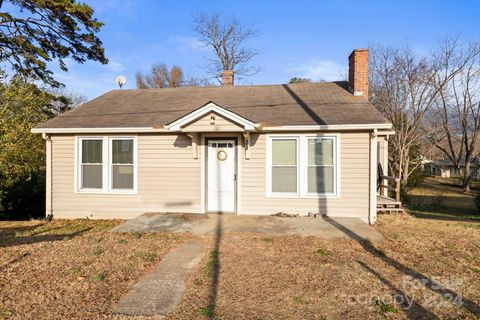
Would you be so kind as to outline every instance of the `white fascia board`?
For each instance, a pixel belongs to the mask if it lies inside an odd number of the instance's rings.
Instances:
[[[384,130],[390,130],[393,126],[390,124],[386,124],[334,125],[310,125],[288,126],[278,126],[274,127],[262,126],[242,118],[235,114],[234,115],[248,122],[248,123],[237,121],[230,117],[230,119],[244,126],[245,131],[272,132],[303,131],[317,131],[360,130],[371,130],[375,129]],[[124,127],[102,128],[35,128],[31,129],[32,133],[58,134],[63,133],[74,133],[78,134],[85,133],[166,133],[174,131],[181,131],[180,124],[176,130],[178,124],[176,124],[174,128],[174,122],[164,128],[142,127]],[[383,135],[393,135],[395,131],[378,131],[378,134]],[[193,120],[190,120],[185,123],[191,122]],[[222,108],[223,110],[228,111]]]
[[[182,127],[185,125],[195,121],[195,120],[212,112],[214,112],[234,122],[243,126],[246,131],[253,130],[259,126],[257,124],[238,115],[219,106],[212,102],[211,102],[206,105],[194,111],[171,123],[164,126],[164,128],[173,131],[181,131]]]
[[[35,128],[31,129],[32,133],[52,134],[59,133],[74,133],[78,134],[85,133],[128,133],[159,132],[170,132],[162,128],[144,127],[114,127],[112,128]]]
[[[385,129],[391,129],[392,125],[389,123],[383,123],[381,124],[359,124],[337,125],[308,125],[286,126],[280,126],[270,127],[266,126],[262,128],[262,131],[268,132],[283,131],[316,131],[323,130],[327,131],[348,130],[362,130]]]
[[[395,135],[395,131],[393,130],[387,130],[385,131],[381,130],[383,131],[378,131],[377,134],[379,136],[386,136]]]

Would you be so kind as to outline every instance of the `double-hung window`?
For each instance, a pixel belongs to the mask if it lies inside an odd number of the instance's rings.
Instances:
[[[80,137],[77,141],[77,161],[78,165],[77,170],[77,182],[75,187],[78,192],[136,192],[136,139],[132,137]]]
[[[276,193],[295,194],[298,192],[298,176],[299,172],[298,167],[298,138],[281,138],[277,139],[272,139],[271,144],[271,168],[272,176],[271,184],[272,192]]]
[[[308,150],[307,179],[308,181],[307,194],[335,194],[335,176],[334,153],[335,148],[334,143],[334,138],[328,137],[330,138],[307,138]]]
[[[81,153],[80,158],[80,175],[81,189],[88,190],[101,190],[103,187],[103,139],[99,138],[93,138],[89,139],[80,139],[80,149]]]
[[[134,187],[134,139],[111,138],[110,142],[111,144],[111,190],[132,190]]]
[[[335,197],[339,196],[338,183],[339,176],[338,173],[337,136],[333,135],[329,136],[325,135],[319,136],[302,135],[294,136],[268,136],[267,151],[267,196],[290,196],[297,197],[320,196]]]

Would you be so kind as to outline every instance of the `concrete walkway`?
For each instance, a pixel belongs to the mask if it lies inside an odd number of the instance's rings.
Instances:
[[[147,213],[133,219],[129,220],[113,229],[114,232],[158,232],[162,231],[175,232],[188,232],[198,235],[211,235],[215,232],[221,218],[222,232],[245,232],[266,234],[277,236],[297,235],[302,237],[315,236],[329,240],[348,239],[380,241],[385,238],[373,228],[359,218],[315,218],[305,217],[287,218],[271,216],[265,216],[218,214],[208,214],[154,213]]]
[[[113,312],[116,313],[134,316],[149,315],[165,315],[173,311],[179,302],[186,287],[185,280],[188,275],[194,270],[201,260],[205,252],[205,248],[202,241],[193,241],[172,250],[164,257],[158,266],[154,271],[147,274],[136,283],[126,295],[121,298],[114,308]]]

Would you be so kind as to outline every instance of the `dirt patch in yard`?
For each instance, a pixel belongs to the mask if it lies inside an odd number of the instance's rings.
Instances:
[[[192,235],[163,233],[153,234],[123,234],[107,232],[120,221],[76,220],[57,220],[50,223],[38,221],[24,222],[0,222],[0,319],[95,319],[110,316],[112,307],[119,299],[137,280],[145,272],[149,270],[172,248],[192,238]]]

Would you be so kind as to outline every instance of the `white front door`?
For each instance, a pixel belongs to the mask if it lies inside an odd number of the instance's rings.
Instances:
[[[207,161],[207,211],[214,212],[235,212],[235,185],[236,175],[235,144],[235,140],[227,139],[223,140],[208,140]]]

